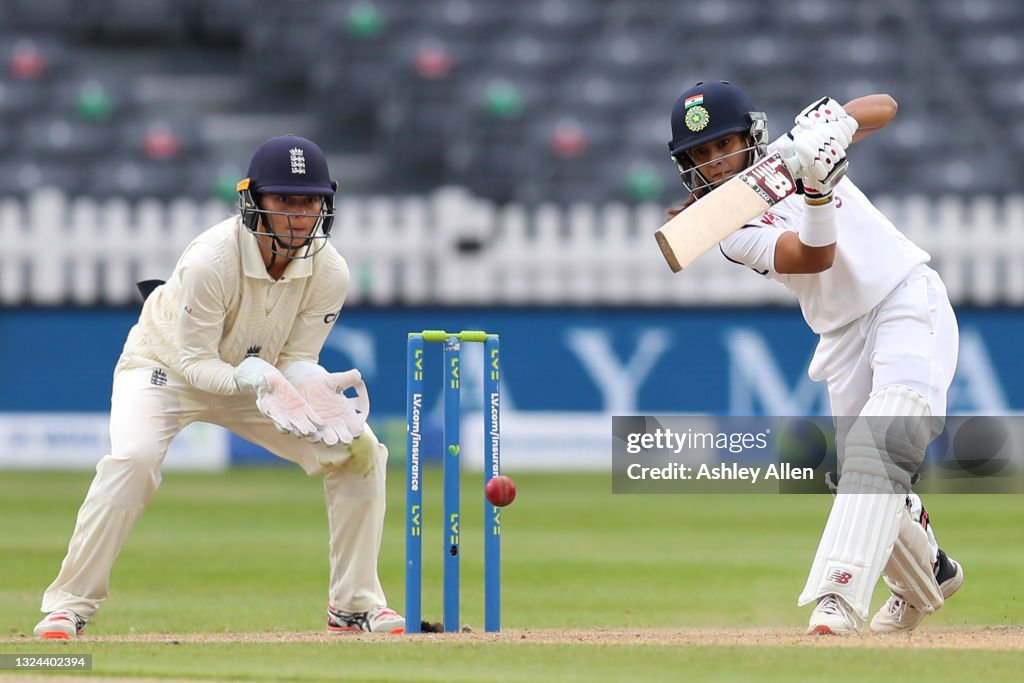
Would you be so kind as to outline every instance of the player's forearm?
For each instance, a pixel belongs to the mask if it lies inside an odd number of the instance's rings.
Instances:
[[[784,274],[813,274],[822,272],[829,269],[833,265],[836,247],[834,243],[817,247],[807,245],[800,241],[797,232],[787,232],[779,238],[776,244],[776,249],[774,257],[774,266],[777,273]]]
[[[221,395],[231,395],[240,393],[234,377],[234,367],[218,358],[206,358],[204,359],[183,359],[181,365],[182,374],[191,386],[206,392]]]
[[[894,117],[898,109],[898,105],[892,97],[886,94],[873,94],[853,99],[842,106],[858,123],[859,127],[853,138],[855,142],[886,126]]]

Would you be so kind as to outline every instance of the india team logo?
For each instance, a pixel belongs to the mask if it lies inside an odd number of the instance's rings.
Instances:
[[[704,129],[708,125],[710,118],[709,113],[700,103],[687,108],[685,115],[685,124],[688,129],[693,132],[698,132]]]
[[[305,174],[306,170],[305,163],[304,149],[297,147],[289,149],[291,168],[291,173],[296,174]]]

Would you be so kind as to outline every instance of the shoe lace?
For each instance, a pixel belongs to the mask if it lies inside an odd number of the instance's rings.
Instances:
[[[837,598],[833,596],[829,596],[824,599],[818,608],[823,612],[835,615],[843,616],[843,612],[841,607]]]
[[[900,616],[904,610],[906,605],[906,601],[899,597],[894,595],[890,600],[888,606],[888,613],[892,616]]]

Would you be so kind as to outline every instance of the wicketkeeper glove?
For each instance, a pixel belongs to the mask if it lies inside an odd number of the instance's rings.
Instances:
[[[248,357],[235,367],[234,376],[236,384],[240,390],[252,392],[256,395],[256,405],[260,412],[271,420],[280,431],[302,438],[309,438],[315,435],[323,422],[320,416],[298,392],[279,370],[269,363],[257,357]]]
[[[326,446],[349,445],[364,432],[370,409],[368,391],[359,371],[355,369],[331,374],[319,364],[301,361],[292,364],[285,370],[285,377],[290,381],[305,400],[323,418],[319,431],[310,438],[315,442],[323,441]],[[352,399],[343,392],[353,388],[356,394]]]

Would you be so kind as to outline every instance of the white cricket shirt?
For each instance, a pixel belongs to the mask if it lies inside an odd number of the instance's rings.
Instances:
[[[349,272],[345,260],[330,243],[312,258],[292,260],[280,280],[274,281],[268,274],[256,239],[235,216],[207,229],[188,245],[167,282],[155,290],[146,301],[138,323],[131,329],[116,369],[151,365],[155,361],[180,374],[196,388],[216,394],[235,394],[234,367],[248,355],[256,355],[281,369],[298,360],[315,362],[348,294]]]
[[[777,204],[750,224],[732,234],[719,244],[727,259],[751,268],[765,276],[781,282],[795,294],[806,322],[815,333],[821,334],[840,328],[870,311],[919,264],[929,262],[930,256],[901,233],[867,198],[849,178],[844,178],[835,188],[837,235],[835,258],[831,268],[816,274],[780,274],[774,268],[776,242],[785,230],[797,232],[802,224],[805,204],[802,196],[794,194]]]

